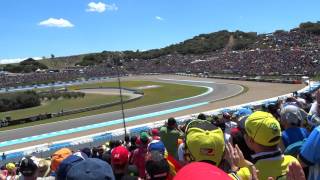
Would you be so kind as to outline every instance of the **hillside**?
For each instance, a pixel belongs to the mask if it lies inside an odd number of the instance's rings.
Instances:
[[[52,69],[60,69],[72,66],[78,65],[88,66],[101,63],[106,60],[117,59],[121,58],[126,60],[135,59],[151,59],[170,54],[177,54],[188,55],[193,54],[197,55],[224,50],[241,50],[257,48],[268,48],[276,44],[268,42],[268,44],[264,43],[266,36],[270,39],[280,34],[286,34],[287,36],[291,36],[292,32],[301,31],[311,36],[320,34],[320,21],[313,23],[311,22],[301,23],[298,28],[293,29],[289,31],[279,30],[269,34],[261,34],[259,35],[255,32],[245,32],[239,31],[231,32],[224,30],[207,34],[201,34],[185,41],[162,48],[145,51],[141,52],[137,51],[126,51],[120,52],[108,51],[104,51],[100,53],[94,53],[52,58],[44,59],[39,61]]]

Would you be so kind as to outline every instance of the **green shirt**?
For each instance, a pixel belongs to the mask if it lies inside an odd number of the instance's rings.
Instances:
[[[177,142],[178,144],[178,139],[180,136],[180,132],[178,130],[174,129],[170,129],[164,126],[165,127],[161,127],[160,132],[160,136],[161,140],[164,144],[168,153],[176,158],[177,156],[178,147]]]

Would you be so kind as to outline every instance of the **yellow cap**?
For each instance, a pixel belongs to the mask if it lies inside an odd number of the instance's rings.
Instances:
[[[269,113],[260,111],[256,111],[247,118],[245,122],[245,129],[247,134],[257,143],[261,145],[268,146],[272,146],[276,145],[280,142],[281,136],[281,130],[279,122]]]
[[[15,165],[14,163],[7,163],[9,164],[5,164],[7,165],[5,166],[8,171],[10,171],[14,170],[16,166]]]
[[[190,153],[194,158],[195,161],[202,161],[206,160],[208,161],[212,161],[216,163],[216,165],[219,165],[223,155],[225,146],[224,137],[222,130],[209,123],[207,124],[205,123],[206,128],[203,128],[203,124],[202,127],[198,127],[194,126],[190,128],[189,127],[187,131],[186,142],[187,148]],[[209,127],[212,126],[212,128]]]

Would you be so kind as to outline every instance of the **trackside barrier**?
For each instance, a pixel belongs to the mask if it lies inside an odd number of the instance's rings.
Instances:
[[[33,155],[44,158],[49,156],[55,151],[63,147],[67,147],[73,150],[77,150],[86,147],[91,147],[100,145],[108,141],[116,139],[123,139],[124,133],[123,128],[102,133],[98,133],[80,137],[49,143],[42,144],[35,146],[28,147],[14,150],[6,151],[5,154],[5,159],[0,153],[0,158],[1,160],[0,165],[4,164],[11,161],[19,161],[23,156],[28,155]],[[242,107],[252,106],[255,107],[274,102],[280,98],[284,98],[293,95],[291,94],[287,94],[280,96],[276,97],[253,102],[243,104],[224,108],[220,108],[212,111],[202,112],[202,113],[210,115],[218,114],[223,112],[234,111]],[[132,126],[127,128],[129,135],[136,135],[143,131],[149,130],[153,128],[157,128],[162,126],[166,120],[159,121],[140,125]],[[313,92],[320,88],[320,82],[312,82],[311,84],[298,91],[298,93]],[[178,123],[182,123],[190,119],[197,117],[199,113],[179,117],[175,117]]]

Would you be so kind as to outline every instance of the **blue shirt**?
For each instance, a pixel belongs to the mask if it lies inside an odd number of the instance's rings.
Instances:
[[[309,175],[308,179],[311,180],[320,180],[320,125],[313,130],[305,143],[303,144],[302,149],[300,153],[300,158],[305,164],[309,166]]]
[[[301,141],[306,138],[308,137],[309,133],[306,128],[300,128],[296,127],[298,128],[289,128],[283,131],[282,134],[282,141],[285,147],[287,147],[292,144],[296,142]]]

